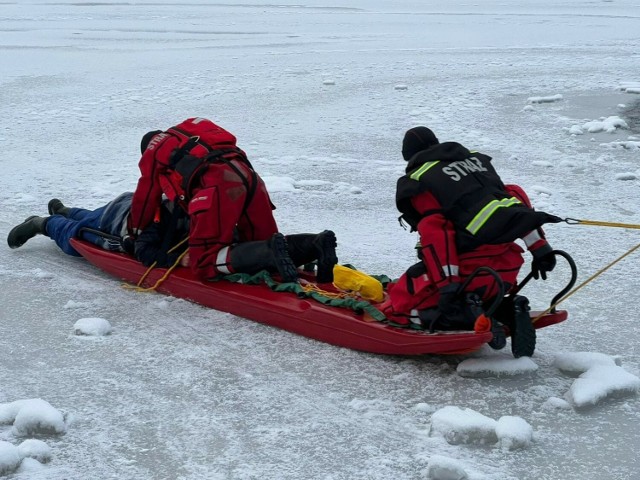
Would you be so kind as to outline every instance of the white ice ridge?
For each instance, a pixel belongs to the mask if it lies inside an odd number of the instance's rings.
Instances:
[[[588,121],[581,125],[574,125],[564,130],[573,135],[581,135],[585,133],[597,133],[599,132],[614,133],[618,128],[623,129],[629,129],[628,124],[618,116],[611,116],[607,117],[601,117],[597,120]]]
[[[441,435],[449,444],[493,444],[497,443],[503,448],[511,450],[527,447],[532,442],[533,434],[533,429],[524,419],[514,416],[503,416],[497,421],[471,409],[452,406],[446,406],[434,412],[431,418],[431,426],[430,435]]]
[[[558,102],[562,100],[563,100],[563,95],[559,94],[555,94],[557,95],[547,96],[538,96],[530,97],[526,100],[530,103],[551,103]]]

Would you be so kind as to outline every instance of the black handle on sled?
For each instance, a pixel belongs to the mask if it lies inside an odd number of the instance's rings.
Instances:
[[[485,316],[490,317],[496,311],[503,299],[505,294],[505,290],[504,283],[498,273],[490,267],[483,266],[475,269],[466,279],[458,291],[459,293],[464,292],[471,281],[482,272],[486,272],[494,278],[498,287],[498,293],[495,297],[490,307],[485,312]]]
[[[122,242],[122,238],[118,236],[109,234],[105,232],[87,227],[82,227],[79,231],[80,235],[84,232],[90,233],[99,236],[108,240],[114,241],[120,243]]]
[[[90,233],[103,238],[109,242],[112,242],[120,246],[118,247],[124,251],[125,249],[122,238],[118,236],[114,235],[95,229],[87,227],[84,227],[79,230],[78,238],[82,238],[82,233]]]
[[[556,309],[555,306],[562,298],[566,294],[572,289],[576,282],[577,278],[577,267],[574,261],[571,256],[567,253],[563,251],[559,250],[554,250],[552,251],[555,255],[563,257],[568,262],[571,269],[571,277],[568,284],[552,299],[550,305],[554,307],[550,311],[550,313],[555,313]]]
[[[553,250],[552,252],[554,255],[563,257],[569,264],[571,271],[571,277],[568,283],[558,294],[554,296],[550,303],[553,307],[564,295],[570,291],[575,284],[577,279],[577,267],[571,256],[567,253],[561,250]],[[533,272],[530,272],[516,288],[509,295],[516,295],[533,277]],[[550,313],[556,313],[556,309],[554,306],[550,311]]]

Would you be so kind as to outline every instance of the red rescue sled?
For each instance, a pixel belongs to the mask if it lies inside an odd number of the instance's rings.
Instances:
[[[348,309],[328,306],[309,298],[300,298],[293,293],[272,291],[266,284],[251,285],[221,281],[204,283],[195,278],[189,268],[176,268],[167,279],[158,286],[157,292],[188,300],[207,307],[273,326],[314,339],[338,346],[372,353],[402,355],[441,354],[458,354],[476,351],[492,339],[492,333],[458,332],[438,332],[432,333],[395,327],[374,319],[366,313],[357,313]],[[71,244],[84,258],[97,267],[112,275],[135,285],[148,269],[128,255],[108,251],[82,240],[72,239]],[[565,321],[568,315],[566,311],[559,310],[545,315],[536,322],[536,329]],[[165,273],[166,269],[154,269],[147,278],[146,285],[153,285]],[[535,318],[540,312],[532,312],[531,317]]]

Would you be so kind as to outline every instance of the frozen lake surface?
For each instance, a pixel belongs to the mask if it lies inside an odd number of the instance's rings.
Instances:
[[[76,2],[59,1],[0,2],[0,135],[2,175],[0,237],[29,215],[46,213],[47,200],[56,196],[69,205],[95,208],[137,185],[140,136],[193,116],[209,117],[232,132],[272,191],[279,226],[285,234],[333,229],[338,236],[340,261],[395,278],[414,262],[415,235],[399,227],[394,201],[396,179],[405,171],[399,149],[404,131],[416,125],[429,125],[441,140],[453,140],[492,156],[504,181],[523,185],[537,208],[564,217],[640,224],[640,58],[639,43],[640,5],[636,0],[479,2],[303,0],[290,4],[197,1]],[[338,348],[162,295],[133,293],[82,260],[63,255],[49,239],[38,237],[16,251],[0,246],[0,474],[10,479],[402,479],[445,478],[542,480],[638,479],[640,350],[637,306],[640,270],[637,251],[563,303],[570,313],[568,322],[539,331],[536,354],[527,361],[487,349],[473,356],[405,358],[367,354]],[[573,255],[583,281],[640,242],[638,230],[552,224],[546,231],[552,245]],[[567,280],[567,269],[559,266],[547,282],[534,282],[523,291],[540,310]],[[77,336],[74,327],[81,319],[103,319],[111,328],[110,335]],[[629,127],[604,131],[620,119]]]

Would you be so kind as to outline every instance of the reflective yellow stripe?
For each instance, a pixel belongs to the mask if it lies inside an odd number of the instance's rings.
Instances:
[[[411,172],[410,178],[414,180],[418,181],[423,174],[438,163],[440,162],[438,161],[432,161],[424,164],[419,168],[412,173]]]
[[[480,211],[465,228],[472,234],[476,234],[479,230],[497,210],[498,208],[505,207],[509,207],[513,205],[521,203],[517,198],[511,196],[511,198],[499,200],[494,200],[490,202],[483,208]]]

